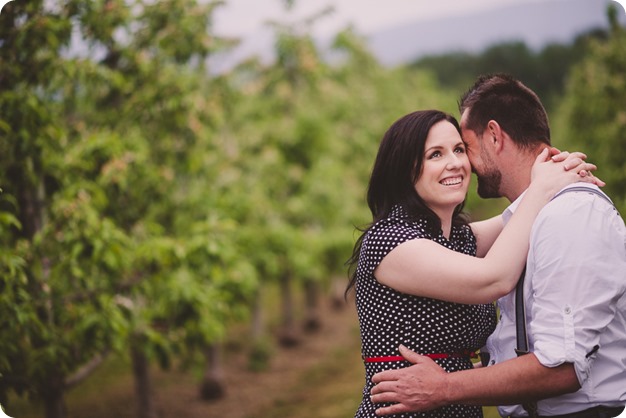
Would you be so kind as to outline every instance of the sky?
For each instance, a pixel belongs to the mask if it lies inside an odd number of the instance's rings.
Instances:
[[[335,33],[352,23],[358,33],[365,34],[399,23],[410,21],[463,14],[468,12],[492,9],[514,4],[527,4],[546,0],[375,0],[295,0],[294,12],[289,14],[284,11],[284,0],[224,0],[226,4],[216,9],[214,16],[214,27],[217,33],[223,36],[234,36],[239,37],[252,34],[262,29],[266,19],[275,19],[281,22],[296,21],[332,5],[335,9],[332,15],[323,19],[315,26],[314,34]],[[623,5],[626,0],[620,0]]]
[[[329,15],[319,19],[308,33],[318,40],[329,40],[342,30],[351,25],[357,34],[367,36],[385,29],[404,24],[460,16],[513,6],[528,5],[530,9],[534,4],[568,0],[382,0],[294,0],[294,8],[289,11],[285,11],[286,0],[223,0],[224,4],[216,8],[213,14],[213,32],[219,36],[239,39],[241,43],[238,47],[214,58],[212,64],[212,69],[218,73],[229,69],[236,63],[252,55],[261,57],[265,61],[270,59],[272,40],[272,31],[267,24],[268,19],[284,24],[298,23],[331,6],[335,10]],[[607,0],[587,0],[590,2]],[[619,0],[624,4],[626,0]]]
[[[266,20],[275,19],[281,22],[300,19],[330,6],[334,7],[334,12],[316,25],[317,31],[334,33],[350,24],[360,33],[367,33],[406,21],[453,15],[469,11],[497,7],[507,4],[526,3],[539,0],[474,0],[470,2],[455,0],[330,0],[295,0],[291,14],[285,11],[284,0],[225,0],[225,4],[216,10],[214,16],[214,28],[218,34],[229,36],[245,36],[261,30]]]

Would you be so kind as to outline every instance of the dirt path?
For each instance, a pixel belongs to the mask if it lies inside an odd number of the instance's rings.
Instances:
[[[246,366],[246,349],[226,353],[224,371],[227,393],[225,398],[218,401],[209,402],[201,401],[198,396],[198,376],[191,372],[167,371],[154,370],[158,406],[162,418],[264,418],[268,417],[295,418],[340,418],[352,416],[358,403],[362,386],[362,366],[359,356],[359,342],[357,321],[353,303],[337,310],[325,305],[322,310],[322,328],[314,334],[303,334],[302,342],[298,346],[287,349],[276,346],[269,369],[262,372],[250,372]],[[133,418],[137,416],[130,376],[120,376],[113,387],[102,387],[102,397],[97,401],[84,402],[79,399],[69,399],[70,418],[107,418],[114,416],[121,418]]]
[[[322,310],[322,328],[316,334],[303,335],[301,345],[288,349],[276,347],[268,370],[256,373],[247,369],[246,347],[236,347],[228,351],[225,356],[224,373],[227,390],[226,397],[218,401],[206,402],[200,400],[198,394],[199,372],[164,371],[153,369],[160,418],[349,418],[353,416],[359,402],[363,381],[363,368],[359,355],[359,342],[357,321],[354,304],[349,302],[343,309],[337,310],[325,305]],[[119,361],[103,373],[96,374],[67,397],[68,418],[137,418],[132,377],[129,371],[129,365]],[[41,418],[43,413],[30,407],[7,412],[12,418]],[[485,418],[499,417],[493,408],[486,408]]]
[[[325,309],[322,317],[323,327],[317,333],[304,336],[301,345],[287,349],[277,347],[268,370],[258,373],[248,371],[246,367],[246,358],[243,352],[227,363],[225,373],[227,396],[220,401],[209,403],[198,400],[196,381],[187,374],[178,376],[183,384],[172,385],[160,393],[164,418],[177,417],[198,418],[203,417],[240,418],[285,417],[293,418],[297,416],[278,414],[274,409],[294,405],[301,409],[310,409],[311,407],[302,396],[319,388],[308,387],[307,381],[320,374],[325,377],[324,371],[335,366],[337,357],[344,361],[342,365],[357,369],[360,376],[361,368],[358,345],[357,322],[353,306],[348,306],[341,310]],[[360,378],[357,376],[355,396],[359,394]],[[345,361],[351,358],[358,361]],[[318,386],[324,382],[316,382]]]

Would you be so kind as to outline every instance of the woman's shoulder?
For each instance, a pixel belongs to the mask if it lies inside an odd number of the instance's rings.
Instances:
[[[476,247],[477,243],[476,238],[471,228],[468,224],[460,224],[453,227],[452,233],[451,242],[457,250],[468,254],[475,255],[476,251]]]
[[[371,242],[380,240],[389,241],[405,241],[410,239],[421,238],[427,236],[426,227],[427,220],[424,218],[411,219],[403,208],[396,206],[387,217],[373,224],[366,235],[366,240]]]
[[[475,238],[474,234],[470,225],[466,223],[462,223],[464,224],[456,225],[453,229],[457,231],[459,235],[468,238]]]

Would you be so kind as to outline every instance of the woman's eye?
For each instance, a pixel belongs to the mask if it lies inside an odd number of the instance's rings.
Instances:
[[[436,151],[432,153],[429,158],[431,159],[434,158],[438,157],[442,154],[438,151]]]
[[[465,148],[463,147],[457,147],[455,150],[456,153],[465,153]]]

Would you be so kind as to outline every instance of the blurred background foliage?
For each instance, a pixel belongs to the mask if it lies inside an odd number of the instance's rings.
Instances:
[[[553,44],[534,52],[522,43],[497,44],[478,54],[455,53],[426,57],[399,68],[383,68],[349,27],[336,35],[333,47],[341,60],[331,65],[323,60],[309,30],[325,11],[297,24],[274,23],[276,61],[267,66],[252,58],[223,74],[212,74],[206,58],[234,46],[234,40],[220,38],[212,32],[212,12],[224,2],[116,0],[10,1],[0,15],[0,403],[6,405],[12,395],[39,401],[47,418],[66,416],[65,393],[96,369],[110,353],[130,355],[141,417],[155,417],[148,366],[155,362],[167,368],[175,358],[200,359],[207,369],[202,384],[208,398],[220,392],[219,349],[227,330],[234,322],[251,321],[252,359],[267,351],[267,331],[262,320],[264,287],[277,286],[281,291],[281,344],[297,344],[293,288],[304,289],[308,324],[314,327],[318,295],[336,292],[335,277],[346,278],[345,265],[355,240],[355,228],[371,220],[364,199],[370,170],[380,139],[388,126],[399,117],[415,109],[438,108],[457,115],[456,100],[478,74],[506,70],[522,80],[542,96],[552,119],[556,146],[586,151],[622,214],[626,209],[626,35],[612,9],[606,14],[611,28],[582,34],[569,45]],[[503,210],[505,202],[479,200],[472,187],[466,207],[475,220]]]

